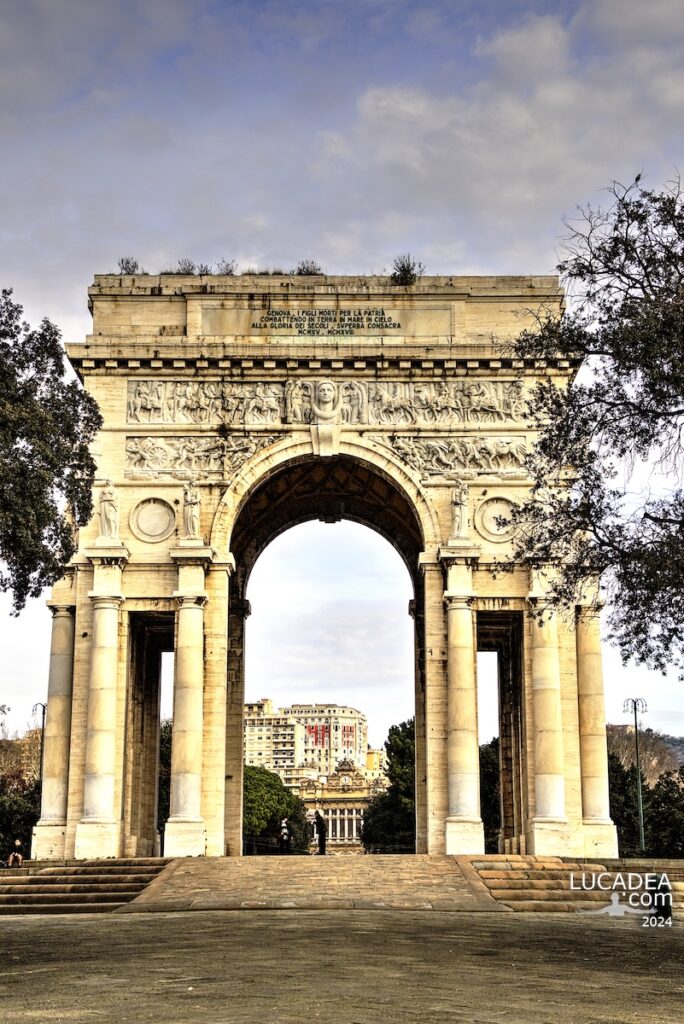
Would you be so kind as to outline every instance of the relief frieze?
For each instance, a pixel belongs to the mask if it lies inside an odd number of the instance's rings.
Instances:
[[[389,449],[411,468],[423,475],[462,479],[471,478],[480,474],[522,477],[526,475],[524,466],[527,450],[524,441],[519,438],[490,437],[486,438],[454,437],[431,437],[400,435],[389,437],[385,435],[369,435],[370,439]]]
[[[523,421],[526,406],[522,382],[518,381],[492,381],[473,379],[431,382],[403,382],[333,381],[294,378],[282,383],[219,380],[209,381],[175,381],[131,380],[128,384],[127,420],[132,423],[167,424],[205,424],[241,427],[258,425],[309,424],[323,421],[350,427],[361,425],[396,426],[440,426],[493,424]]]
[[[129,436],[126,440],[126,459],[125,476],[132,479],[154,479],[173,478],[178,479],[205,478],[228,479],[252,456],[275,441],[277,437],[272,435],[256,434],[249,436],[175,436],[171,437],[153,436]]]

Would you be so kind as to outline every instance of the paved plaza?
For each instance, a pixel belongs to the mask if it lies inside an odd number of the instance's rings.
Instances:
[[[14,917],[1,919],[0,1020],[4,1024],[30,1022],[170,1024],[235,1024],[267,1021],[288,1024],[321,1020],[336,1024],[500,1024],[624,1024],[680,1024],[684,1017],[684,928],[642,928],[640,918],[625,920],[580,915],[457,913],[406,911],[255,911],[234,912],[154,913],[101,916]]]

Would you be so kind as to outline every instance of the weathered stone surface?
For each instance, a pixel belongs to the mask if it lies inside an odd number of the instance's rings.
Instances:
[[[583,617],[579,636],[566,621],[540,631],[524,613],[544,595],[544,575],[520,564],[504,575],[492,567],[510,549],[511,531],[501,519],[526,494],[525,455],[533,439],[524,416],[525,398],[541,375],[568,382],[576,368],[566,361],[529,365],[511,359],[505,344],[541,311],[559,310],[562,298],[557,279],[548,277],[425,277],[408,289],[379,278],[116,276],[97,276],[89,292],[94,324],[86,345],[69,345],[69,357],[103,411],[104,425],[97,439],[96,516],[80,533],[75,563],[52,597],[59,624],[53,635],[46,783],[34,850],[47,858],[154,855],[161,849],[155,819],[160,657],[177,645],[169,848],[175,855],[240,855],[245,582],[260,551],[280,532],[299,521],[348,517],[371,525],[400,551],[411,573],[415,596],[418,851],[432,854],[482,852],[473,662],[477,646],[500,655],[504,826],[502,851],[615,856],[615,832],[608,815],[596,621]]]

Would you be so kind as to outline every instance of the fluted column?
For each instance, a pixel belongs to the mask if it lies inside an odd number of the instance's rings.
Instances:
[[[204,649],[205,568],[213,554],[201,542],[190,539],[171,551],[171,556],[178,565],[178,589],[175,594],[178,604],[174,666],[174,691],[170,794],[170,816],[166,824],[164,840],[164,855],[169,856],[200,856],[206,853],[206,838],[202,809]]]
[[[596,607],[577,607],[576,623],[577,676],[583,823],[585,831],[585,852],[589,855],[617,857],[617,840],[615,828],[610,818],[605,712],[600,635],[600,609]]]
[[[565,820],[564,764],[557,620],[555,613],[542,622],[534,621],[531,626],[532,636],[532,685],[533,693],[535,780],[535,819]]]
[[[172,756],[171,765],[170,820],[201,821],[201,767],[202,757],[204,608],[206,598],[181,596],[178,600],[178,619],[175,661]]]
[[[50,607],[53,615],[46,719],[45,724],[41,799],[41,816],[34,830],[32,848],[32,859],[63,859],[65,855],[65,828],[66,824],[73,679],[74,611],[72,606],[53,603]]]
[[[478,738],[475,627],[473,609],[471,560],[462,556],[449,558],[447,562],[447,590],[444,596],[447,618],[447,771],[448,809],[446,824],[446,854],[480,853],[484,852],[484,834],[480,811],[480,787]]]

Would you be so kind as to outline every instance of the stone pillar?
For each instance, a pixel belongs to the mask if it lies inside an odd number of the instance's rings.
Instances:
[[[600,609],[596,607],[578,607],[576,618],[576,642],[581,774],[585,856],[618,857],[616,828],[610,818],[607,754],[601,646],[600,639]]]
[[[66,828],[72,693],[73,685],[74,607],[50,603],[53,617],[46,720],[45,725],[41,801],[41,816],[33,832],[31,859],[60,860],[65,858],[65,834]]]
[[[178,566],[178,589],[175,594],[178,604],[175,645],[173,723],[170,788],[170,815],[165,827],[164,852],[166,857],[201,856],[206,853],[206,837],[202,809],[203,701],[204,675],[204,608],[207,596],[204,590],[206,565],[214,555],[200,540],[188,540],[169,553]]]
[[[531,627],[534,775],[535,812],[531,825],[531,853],[557,855],[567,852],[568,833],[565,809],[565,787],[559,651],[557,617],[554,611],[545,612],[544,621],[532,620]],[[535,606],[544,598],[543,586],[536,571],[530,601]]]
[[[121,808],[116,806],[117,770],[117,697],[119,658],[119,612],[124,599],[122,592],[122,574],[129,552],[114,540],[87,553],[94,566],[93,589],[89,594],[93,607],[93,621],[87,719],[83,799],[83,816],[76,829],[75,858],[82,859],[117,857],[121,855]]]
[[[225,749],[225,849],[228,856],[241,856],[243,852],[242,826],[243,822],[244,726],[244,700],[245,638],[246,620],[250,614],[250,601],[231,594],[229,614],[229,650]]]
[[[439,553],[447,569],[447,589],[444,596],[447,614],[447,767],[448,813],[446,821],[446,854],[475,854],[484,852],[484,833],[480,810],[480,787],[477,709],[476,654],[472,585],[472,565],[476,556],[450,552]]]

